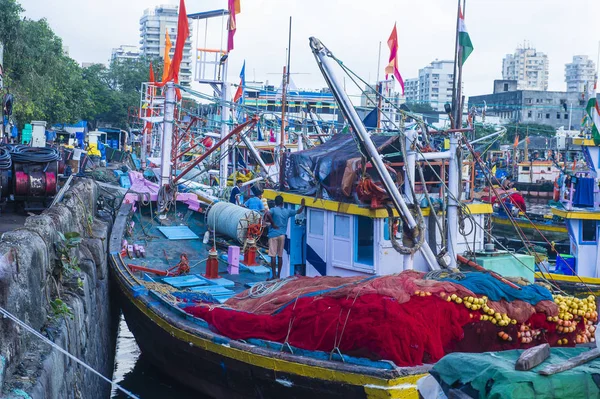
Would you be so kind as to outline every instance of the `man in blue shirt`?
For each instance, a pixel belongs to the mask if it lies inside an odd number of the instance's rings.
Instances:
[[[229,202],[240,206],[241,202],[240,196],[241,198],[242,181],[238,180],[236,183],[236,185],[232,190],[230,196]]]
[[[271,258],[272,279],[280,278],[282,266],[282,259],[287,227],[288,219],[304,211],[305,201],[306,200],[302,199],[300,208],[297,211],[293,209],[287,209],[283,208],[284,201],[282,196],[278,195],[275,199],[275,207],[265,214],[265,219],[272,224],[267,235],[269,242],[269,249],[268,254]],[[276,267],[276,260],[277,258],[278,270]]]
[[[251,210],[252,210],[263,213],[261,212],[264,210],[264,206],[261,197],[262,194],[258,194],[254,195],[251,190],[251,196],[244,204],[245,207]]]

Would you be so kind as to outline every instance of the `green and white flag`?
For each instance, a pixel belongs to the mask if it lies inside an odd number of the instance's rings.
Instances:
[[[592,134],[594,141],[596,145],[600,145],[600,107],[597,100],[595,96],[589,99],[586,109],[588,115],[592,124],[591,128],[592,130]]]
[[[472,52],[474,48],[473,47],[469,34],[468,34],[463,14],[461,9],[459,7],[459,22],[458,26],[459,38],[459,44],[462,48],[462,54],[461,65],[463,65],[466,60]]]

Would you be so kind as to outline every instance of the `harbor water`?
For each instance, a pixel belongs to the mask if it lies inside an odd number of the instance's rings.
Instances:
[[[185,399],[208,399],[208,398],[184,386],[163,373],[152,365],[141,353],[133,335],[129,329],[122,315],[121,315],[118,334],[113,378],[114,382],[136,395],[141,399],[166,399],[170,398]],[[111,399],[128,399],[128,396],[113,387],[111,394]]]

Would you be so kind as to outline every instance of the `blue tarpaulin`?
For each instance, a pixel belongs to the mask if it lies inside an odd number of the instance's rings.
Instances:
[[[576,183],[575,192],[573,200],[573,205],[580,207],[594,207],[594,192],[595,178],[578,178]]]
[[[378,110],[379,109],[375,108],[364,118],[363,123],[367,129],[377,129]]]
[[[441,280],[460,284],[474,293],[480,295],[486,295],[491,301],[498,301],[502,299],[510,302],[518,299],[534,305],[543,300],[552,300],[552,296],[549,290],[541,286],[532,284],[530,285],[520,286],[520,290],[513,288],[507,284],[493,277],[490,273],[465,273],[465,278],[461,280],[448,279],[448,278]]]

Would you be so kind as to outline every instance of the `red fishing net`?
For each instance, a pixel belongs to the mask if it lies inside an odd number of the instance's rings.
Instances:
[[[379,295],[367,294],[354,298],[308,297],[300,298],[294,306],[288,306],[281,312],[274,315],[260,315],[216,307],[197,306],[185,309],[192,315],[203,318],[221,334],[234,339],[257,338],[280,342],[288,342],[293,346],[310,350],[319,350],[328,352],[337,347],[344,353],[367,358],[392,360],[399,366],[409,366],[438,361],[445,353],[445,348],[450,342],[463,339],[462,327],[473,319],[469,311],[465,308],[432,296],[426,297],[415,297],[403,304],[391,298]]]
[[[455,280],[426,280],[424,272],[406,271],[401,274],[371,278],[357,277],[344,278],[338,277],[298,277],[267,284],[239,294],[229,300],[222,306],[199,304],[187,307],[185,311],[208,322],[216,332],[233,339],[263,339],[288,344],[303,349],[330,352],[337,348],[343,353],[360,357],[391,360],[398,366],[413,366],[437,361],[447,353],[455,351],[477,352],[530,347],[545,342],[562,345],[573,345],[576,335],[585,327],[582,321],[574,332],[564,333],[557,331],[557,323],[547,319],[559,314],[557,304],[548,300],[531,301],[536,305],[518,299],[493,301],[475,294]],[[491,278],[492,284],[502,288],[502,282]]]

